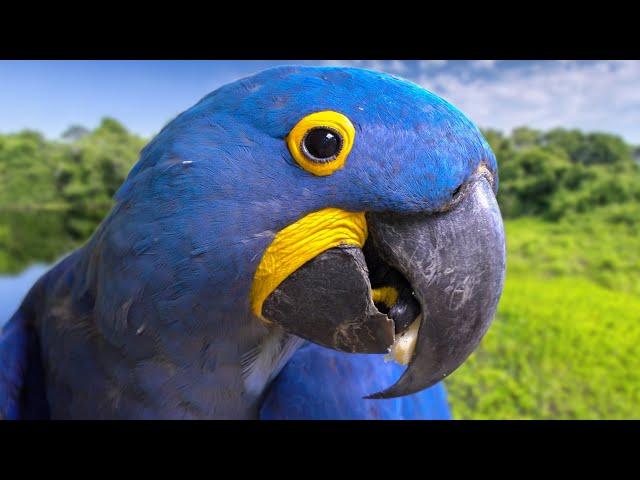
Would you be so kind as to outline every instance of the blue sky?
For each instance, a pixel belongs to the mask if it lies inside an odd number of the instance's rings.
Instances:
[[[415,82],[452,102],[481,127],[491,127],[506,131],[521,125],[545,129],[558,126],[616,133],[635,144],[640,144],[640,61],[442,61],[379,61],[271,61],[0,61],[0,133],[14,132],[26,128],[41,130],[48,138],[56,138],[72,123],[95,127],[103,116],[113,116],[139,135],[151,136],[176,115],[222,84],[277,64],[352,65],[393,73]]]

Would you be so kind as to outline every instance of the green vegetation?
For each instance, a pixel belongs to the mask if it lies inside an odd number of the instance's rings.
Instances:
[[[107,212],[111,205],[111,197],[124,180],[128,171],[138,158],[139,152],[147,141],[130,133],[119,123],[106,117],[95,130],[91,131],[75,126],[68,129],[60,142],[46,141],[39,132],[26,131],[10,135],[0,135],[0,183],[3,187],[0,191],[0,210],[66,210],[71,209],[85,213],[91,211]]]
[[[640,167],[634,157],[636,153],[633,148],[614,135],[599,133],[586,134],[576,130],[555,129],[545,133],[523,127],[514,130],[508,138],[498,132],[490,130],[485,133],[499,161],[500,188],[499,199],[502,212],[506,219],[527,215],[539,216],[548,220],[557,220],[572,213],[587,213],[606,205],[640,202]]]
[[[16,273],[34,261],[49,262],[85,241],[112,206],[112,197],[137,159],[146,140],[131,134],[116,120],[105,118],[97,128],[91,131],[79,126],[72,126],[64,133],[62,141],[47,141],[39,132],[29,131],[0,136],[0,236],[0,272]]]
[[[507,221],[508,270],[505,288],[496,319],[480,347],[461,368],[446,381],[455,418],[497,419],[611,419],[640,418],[640,371],[637,367],[640,349],[640,206],[624,205],[552,223],[530,217]]]
[[[543,132],[521,127],[508,135],[492,130],[485,132],[500,163],[500,192],[498,198],[506,222],[508,259],[507,281],[496,319],[478,351],[446,381],[455,418],[640,418],[640,369],[636,368],[640,353],[640,149],[613,135],[559,129]],[[62,141],[48,141],[35,131],[0,136],[0,272],[17,272],[33,261],[50,261],[84,241],[111,207],[111,197],[135,162],[145,141],[129,132],[115,120],[105,119],[93,132],[79,126],[70,127]]]
[[[75,232],[69,222],[77,221],[85,223],[87,233],[91,224],[81,219],[76,219],[72,213],[53,210],[34,210],[30,211],[0,211],[0,275],[7,274],[17,274],[33,262],[53,263],[60,255],[73,249],[83,240],[83,236]],[[0,328],[6,319],[0,317]]]
[[[496,131],[485,132],[500,163],[500,206],[506,219],[507,247],[507,280],[495,321],[480,347],[461,368],[447,380],[453,413],[457,419],[611,419],[640,418],[640,370],[636,366],[640,357],[640,171],[637,161],[638,151],[612,135],[555,129],[546,133],[519,127],[507,137]]]

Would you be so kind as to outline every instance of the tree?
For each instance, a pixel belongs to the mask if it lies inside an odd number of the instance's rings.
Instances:
[[[78,125],[71,125],[62,135],[62,139],[71,142],[75,142],[90,134],[90,131],[86,128],[82,126]]]

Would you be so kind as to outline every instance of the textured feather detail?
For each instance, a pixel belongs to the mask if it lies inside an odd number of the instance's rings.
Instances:
[[[274,327],[261,343],[244,354],[241,359],[242,373],[246,391],[250,394],[255,395],[260,395],[266,386],[280,371],[289,359],[299,347],[303,345],[305,341],[301,338],[285,333],[280,327]]]
[[[25,317],[22,312],[18,311],[0,332],[0,420],[35,419],[45,419],[49,417],[49,411],[44,388],[44,378],[37,337],[28,325]]]

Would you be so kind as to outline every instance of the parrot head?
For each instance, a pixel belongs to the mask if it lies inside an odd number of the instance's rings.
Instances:
[[[499,181],[495,157],[477,127],[452,105],[421,87],[397,77],[362,69],[325,67],[277,67],[221,87],[169,123],[143,151],[141,158],[116,196],[118,203],[112,243],[134,242],[127,283],[139,281],[157,304],[156,320],[173,326],[179,317],[190,323],[190,332],[209,324],[221,336],[231,321],[249,323],[255,328],[277,328],[325,347],[356,353],[388,353],[408,368],[396,384],[371,398],[384,398],[410,394],[435,384],[456,369],[475,350],[494,316],[504,282],[505,250],[503,225],[495,198]]]

